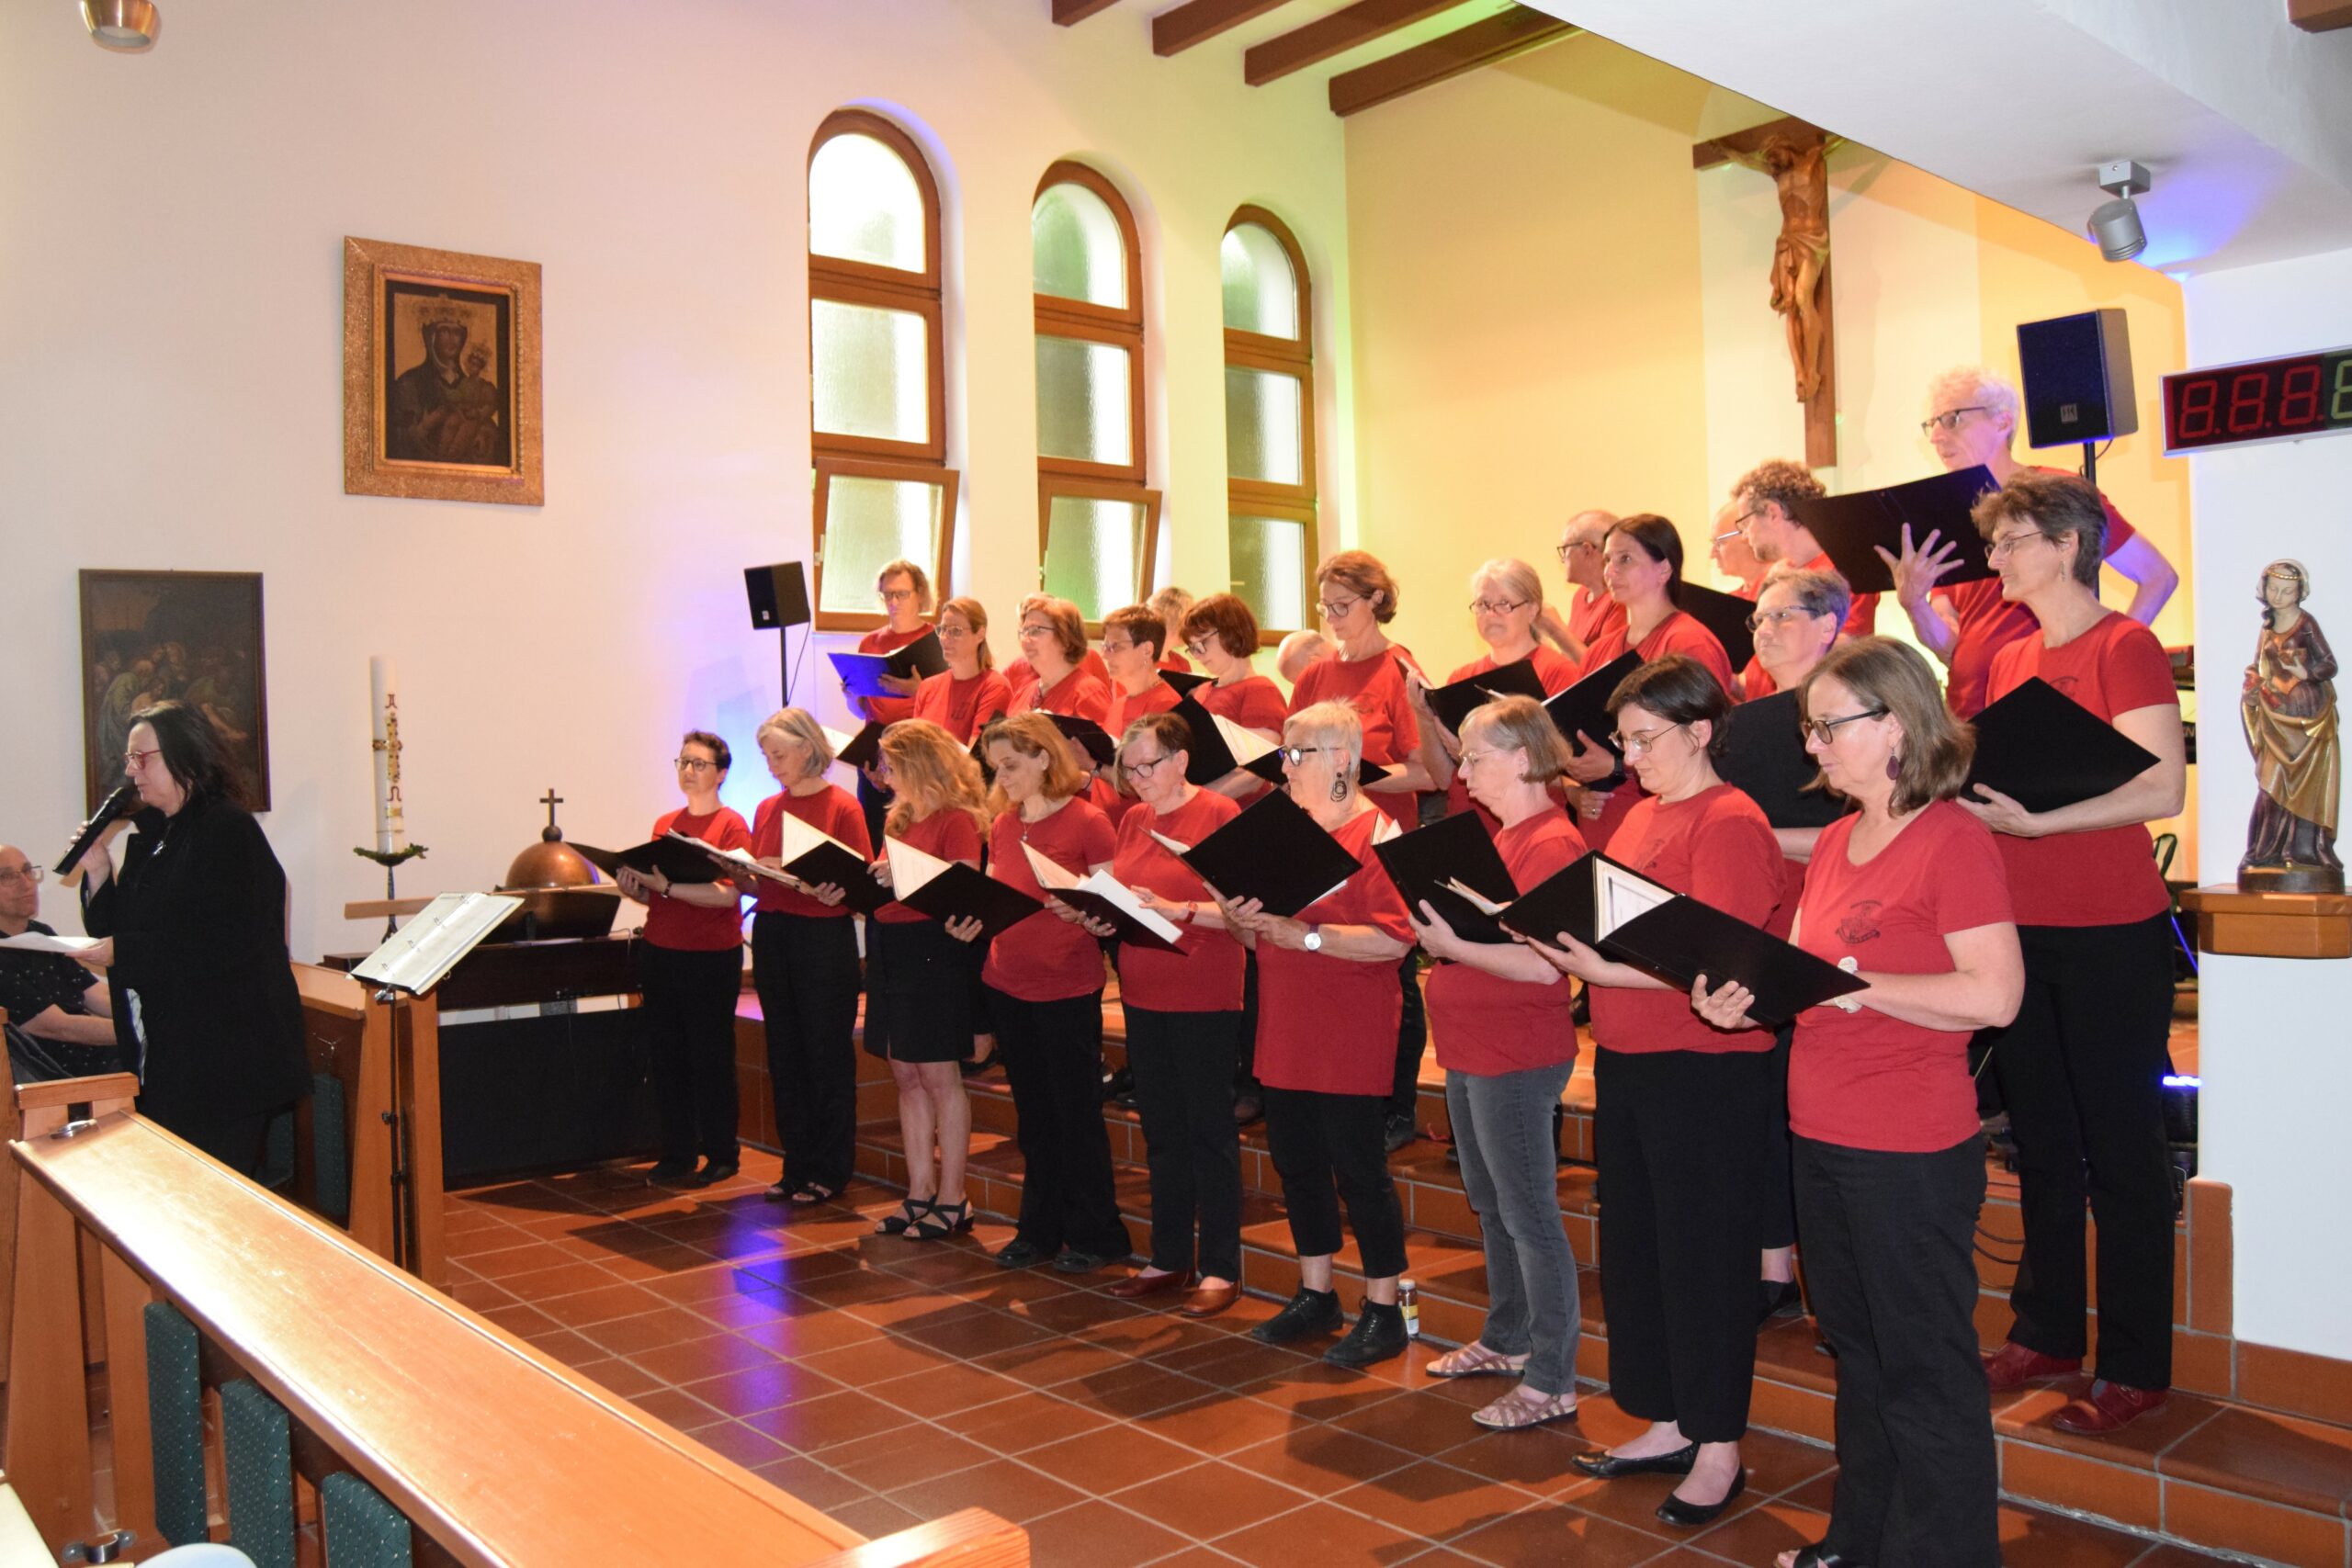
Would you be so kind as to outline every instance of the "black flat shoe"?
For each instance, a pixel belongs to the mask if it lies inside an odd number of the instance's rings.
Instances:
[[[1692,1468],[1697,1455],[1697,1444],[1690,1442],[1680,1449],[1662,1454],[1638,1458],[1619,1458],[1600,1450],[1572,1456],[1571,1462],[1580,1472],[1596,1479],[1611,1480],[1632,1475],[1649,1474],[1688,1475]]]
[[[1868,1568],[1860,1560],[1838,1553],[1828,1551],[1820,1543],[1802,1549],[1796,1555],[1793,1562],[1793,1568]]]
[[[1393,1303],[1385,1305],[1365,1301],[1351,1334],[1326,1351],[1322,1359],[1328,1364],[1349,1368],[1362,1368],[1401,1355],[1410,1341],[1400,1307]]]
[[[1713,1504],[1691,1504],[1671,1494],[1657,1508],[1656,1517],[1664,1523],[1681,1528],[1696,1528],[1713,1521],[1745,1492],[1746,1473],[1744,1468],[1736,1475],[1734,1483],[1723,1497]]]
[[[1057,1271],[1069,1274],[1083,1274],[1096,1271],[1128,1255],[1094,1254],[1076,1247],[1065,1247],[1054,1260],[1053,1267]]]
[[[729,1161],[708,1163],[692,1176],[682,1179],[681,1185],[696,1189],[707,1188],[731,1179],[739,1173],[740,1162]]]
[[[1251,1330],[1251,1337],[1264,1343],[1278,1345],[1288,1343],[1317,1334],[1328,1334],[1339,1329],[1344,1318],[1335,1292],[1312,1292],[1301,1286],[1283,1309],[1273,1317]]]
[[[665,1185],[678,1183],[692,1177],[695,1170],[695,1163],[693,1159],[674,1160],[666,1158],[659,1161],[646,1170],[643,1178],[649,1185]]]
[[[1017,1237],[993,1255],[992,1260],[999,1269],[1013,1269],[1034,1267],[1047,1260],[1051,1255],[1039,1246]]]
[[[1804,1311],[1801,1290],[1795,1280],[1776,1281],[1768,1280],[1760,1281],[1758,1324],[1759,1328],[1777,1315],[1801,1315]]]

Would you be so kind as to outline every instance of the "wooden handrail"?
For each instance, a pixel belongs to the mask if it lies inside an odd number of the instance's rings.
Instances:
[[[8,1152],[21,1168],[20,1232],[27,1257],[51,1271],[46,1288],[20,1271],[16,1282],[17,1346],[48,1351],[20,1358],[8,1402],[7,1463],[28,1508],[54,1542],[88,1523],[87,1445],[59,1440],[56,1424],[81,1413],[81,1356],[55,1352],[78,1333],[79,1303],[62,1300],[53,1281],[72,1276],[74,1221],[186,1314],[311,1433],[458,1562],[481,1568],[677,1561],[712,1548],[737,1561],[784,1565],[825,1561],[866,1546],[854,1532],[621,1401],[133,1113],[118,1111],[74,1136],[17,1141]],[[942,1540],[957,1563],[1020,1562],[1026,1554],[967,1556],[957,1540]],[[1012,1527],[970,1527],[969,1541],[994,1540]],[[862,1568],[918,1559],[848,1557]]]

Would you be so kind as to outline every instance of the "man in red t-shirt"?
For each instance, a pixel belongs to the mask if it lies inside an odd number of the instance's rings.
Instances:
[[[1738,509],[1738,519],[1752,552],[1769,568],[1784,562],[1794,570],[1837,572],[1836,567],[1809,529],[1795,520],[1792,509],[1803,502],[1820,498],[1826,493],[1819,480],[1802,465],[1783,459],[1769,459],[1742,476],[1733,486],[1732,497]],[[1878,597],[1875,593],[1854,596],[1842,632],[1849,637],[1867,637],[1874,632]]]
[[[1567,520],[1555,552],[1571,592],[1563,611],[1545,606],[1536,621],[1537,633],[1579,663],[1587,660],[1590,646],[1609,631],[1623,625],[1625,609],[1607,593],[1601,576],[1606,535],[1617,520],[1613,513],[1596,509],[1580,512]]]
[[[1941,540],[1931,552],[1924,539],[1899,559],[1890,559],[1899,599],[1919,640],[1948,666],[1947,698],[1956,716],[1971,718],[1987,704],[1986,686],[1994,654],[2033,632],[2037,623],[2022,604],[2003,602],[1997,581],[1990,579],[1940,589],[1937,581],[1975,541]],[[1923,430],[1948,472],[1983,464],[2002,486],[2025,468],[2011,452],[2020,405],[2016,388],[1979,367],[1949,371],[1931,383]],[[2099,497],[2106,514],[2105,563],[2137,585],[2126,614],[2143,625],[2151,625],[2177,585],[2177,572],[2157,547],[2135,531],[2103,493]]]

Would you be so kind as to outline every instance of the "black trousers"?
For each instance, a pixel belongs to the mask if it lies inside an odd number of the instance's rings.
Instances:
[[[2027,981],[2018,1016],[1995,1041],[1994,1055],[2018,1148],[2025,1250],[2010,1300],[2016,1315],[2009,1338],[2046,1355],[2079,1359],[2086,1350],[2086,1203],[2097,1225],[2099,1332],[2097,1375],[2138,1389],[2164,1389],[2171,1383],[2175,1198],[2164,1133],[2161,1080],[2167,1069],[2172,997],[2171,932],[2167,915],[2144,921],[2095,928],[2020,927]]]
[[[734,1066],[734,1019],[741,976],[741,950],[688,951],[639,944],[638,960],[643,1014],[664,1160],[689,1163],[698,1155],[719,1166],[737,1161],[738,1089]]]
[[[1234,1082],[1234,1092],[1237,1097],[1245,1094],[1261,1097],[1261,1089],[1254,1071],[1258,1008],[1258,973],[1254,951],[1245,951],[1245,961],[1238,1065]]]
[[[877,789],[868,781],[863,769],[858,769],[855,783],[855,795],[866,825],[869,843],[878,852],[884,844],[884,822],[893,797],[890,794]]]
[[[1787,1108],[1788,1070],[1794,1024],[1785,1024],[1778,1031],[1770,1070],[1771,1102],[1766,1123],[1766,1155],[1758,1201],[1759,1249],[1792,1247],[1797,1240],[1797,1219],[1792,1190],[1792,1154]]]
[[[1265,1087],[1263,1093],[1270,1153],[1279,1177],[1295,1247],[1301,1258],[1338,1253],[1342,1242],[1341,1203],[1358,1243],[1365,1275],[1374,1280],[1403,1274],[1407,1263],[1401,1207],[1387,1167],[1383,1131],[1389,1102],[1379,1095],[1342,1095]]]
[[[1425,1001],[1419,979],[1420,955],[1418,950],[1409,952],[1398,966],[1401,1004],[1392,1090],[1385,1111],[1387,1115],[1415,1119],[1420,1069],[1428,1040]]]
[[[775,1122],[784,1156],[782,1183],[787,1190],[813,1182],[841,1191],[853,1176],[856,1083],[854,1031],[861,978],[853,919],[763,911],[753,920],[752,947],[755,986],[763,1010]]]
[[[223,1117],[186,1114],[158,1114],[142,1101],[137,1108],[165,1129],[238,1174],[259,1182],[265,1172],[267,1128],[277,1112]]]
[[[1747,1428],[1756,1339],[1758,1216],[1771,1104],[1770,1053],[1623,1053],[1602,1048],[1596,1063],[1596,1156],[1603,1192],[1600,1253],[1611,1392],[1621,1408],[1647,1421],[1677,1421],[1686,1438],[1698,1442],[1736,1442]]]
[[[1973,1316],[1979,1286],[1973,1256],[1974,1231],[1986,1184],[1983,1142],[1973,1136],[1939,1154],[1890,1153],[1795,1139],[1796,1193],[1812,1301],[1821,1331],[1837,1350],[1836,1439],[1839,1465],[1826,1548],[1850,1561],[1934,1568],[1992,1568],[2000,1562],[1996,1513],[1997,1467],[1988,1394]]]
[[[1158,1269],[1179,1273],[1196,1265],[1204,1276],[1239,1280],[1241,1196],[1238,1129],[1232,1115],[1232,1085],[1238,1055],[1242,1015],[1238,1011],[1163,1012],[1129,1006],[1125,1009],[1127,1055],[1146,1141],[1151,1206],[1151,1265]]]
[[[1016,1138],[1025,1166],[1017,1236],[1049,1254],[1064,1247],[1120,1259],[1129,1255],[1132,1244],[1117,1210],[1109,1145],[1101,1101],[1102,992],[1098,990],[1074,998],[1040,1002],[1024,1001],[989,986],[988,1000],[1017,1116]]]

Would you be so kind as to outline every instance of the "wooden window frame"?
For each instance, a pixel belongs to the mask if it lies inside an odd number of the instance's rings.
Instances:
[[[927,565],[936,604],[954,595],[945,585],[954,546],[960,486],[960,471],[944,466],[859,457],[820,457],[813,466],[811,605],[817,630],[869,632],[887,624],[887,617],[877,610],[865,613],[822,610],[825,554],[831,479],[857,478],[938,486],[942,490],[940,525],[933,559]]]
[[[1035,335],[1080,339],[1125,348],[1128,355],[1129,460],[1124,464],[1103,464],[1039,454],[1039,473],[1142,486],[1148,467],[1145,384],[1145,333],[1142,303],[1142,253],[1139,231],[1127,200],[1106,176],[1086,164],[1063,159],[1050,165],[1038,184],[1032,204],[1056,185],[1076,184],[1103,200],[1118,225],[1125,254],[1126,306],[1117,309],[1033,291]]]
[[[1144,536],[1138,558],[1138,587],[1133,603],[1144,603],[1153,591],[1163,492],[1135,483],[1041,470],[1038,482],[1038,591],[1044,592],[1052,502],[1057,495],[1139,505],[1144,509]],[[1100,620],[1087,620],[1085,626],[1089,637],[1099,637],[1102,628]]]
[[[907,131],[883,116],[861,108],[836,109],[821,122],[808,148],[809,165],[831,139],[848,134],[865,135],[884,144],[899,157],[916,184],[923,207],[924,267],[913,272],[808,252],[811,454],[814,467],[812,506],[812,604],[821,606],[828,479],[837,475],[922,482],[944,486],[941,536],[932,577],[937,602],[954,595],[949,575],[960,473],[946,465],[946,405],[941,201],[937,180],[923,149]],[[908,442],[821,432],[814,426],[815,344],[814,307],[820,301],[916,313],[926,325],[926,440]],[[816,610],[813,625],[820,631],[866,631],[887,623],[883,615]]]
[[[1304,524],[1302,581],[1311,583],[1320,545],[1317,481],[1317,410],[1312,348],[1314,329],[1311,275],[1296,236],[1278,216],[1261,207],[1244,204],[1229,219],[1225,233],[1243,226],[1259,226],[1274,238],[1288,258],[1296,296],[1297,339],[1288,339],[1227,327],[1224,331],[1224,367],[1291,375],[1301,382],[1301,482],[1293,486],[1228,476],[1228,550],[1231,517],[1241,513]],[[1261,646],[1274,647],[1291,631],[1306,628],[1261,626]]]

